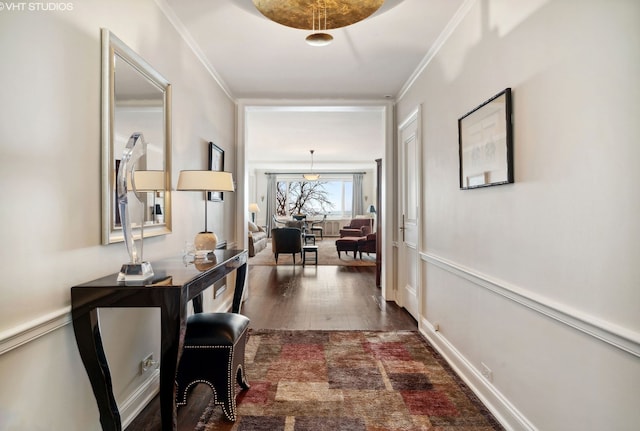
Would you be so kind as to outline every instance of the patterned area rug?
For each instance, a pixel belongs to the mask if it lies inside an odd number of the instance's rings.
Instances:
[[[339,259],[335,244],[336,237],[326,237],[316,242],[318,249],[318,265],[355,266],[375,266],[375,254],[368,255],[363,253],[362,259],[358,256],[354,259],[353,252],[347,253],[342,252]],[[251,265],[258,265],[275,266],[276,264],[274,255],[271,247],[271,243],[268,243],[267,247],[258,253],[254,257],[250,257],[248,263]],[[278,260],[278,266],[287,265],[293,265],[293,258],[291,254],[280,254]],[[295,265],[302,265],[300,254],[296,255]],[[314,261],[312,255],[311,261]]]
[[[457,377],[441,358],[416,331],[381,332],[371,331],[251,331],[246,352],[246,366],[251,388],[238,394],[238,420],[233,424],[222,417],[221,408],[209,405],[195,430],[201,431],[227,430],[240,431],[384,431],[446,430],[451,431],[483,431],[503,429],[472,393]]]

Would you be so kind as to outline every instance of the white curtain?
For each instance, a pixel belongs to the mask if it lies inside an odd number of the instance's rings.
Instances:
[[[363,180],[364,174],[360,173],[354,173],[353,176],[353,185],[352,208],[352,217],[364,214],[364,208],[363,185]]]
[[[271,173],[267,175],[267,185],[266,208],[266,223],[267,233],[270,237],[271,230],[274,226],[273,217],[276,211],[276,198],[277,180],[276,175]]]

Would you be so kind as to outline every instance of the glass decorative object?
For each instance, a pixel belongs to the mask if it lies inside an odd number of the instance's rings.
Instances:
[[[142,262],[143,246],[144,214],[140,213],[140,249],[139,253],[133,236],[132,221],[129,210],[128,191],[128,178],[131,182],[133,194],[138,201],[140,201],[137,193],[134,174],[136,163],[146,152],[146,143],[141,133],[133,133],[130,138],[124,150],[122,159],[120,163],[116,181],[117,199],[124,239],[130,261],[122,266],[117,280],[126,284],[144,284],[154,276],[150,262]]]

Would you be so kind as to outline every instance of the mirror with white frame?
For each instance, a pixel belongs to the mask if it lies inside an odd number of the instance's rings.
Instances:
[[[130,211],[141,216],[133,218],[134,235],[140,236],[140,230],[147,237],[171,233],[171,198],[170,193],[171,177],[171,85],[144,60],[107,29],[102,29],[102,244],[124,241],[117,202],[116,181],[117,169],[127,142],[133,133],[142,133],[147,147],[146,154],[137,163],[135,170],[156,171],[164,180],[158,190],[137,192],[139,201],[130,199]],[[141,219],[144,227],[140,229]]]

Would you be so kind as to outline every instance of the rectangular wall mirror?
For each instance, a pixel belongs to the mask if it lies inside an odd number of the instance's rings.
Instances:
[[[102,29],[102,212],[102,243],[106,244],[124,241],[117,202],[116,183],[117,169],[127,143],[132,133],[142,133],[147,144],[146,154],[139,160],[135,170],[160,172],[164,180],[164,184],[159,190],[139,192],[138,197],[142,202],[130,198],[130,212],[142,215],[133,219],[134,237],[139,237],[141,218],[144,225],[144,237],[163,235],[171,232],[171,198],[170,194],[171,178],[171,85],[144,60],[107,29]]]

